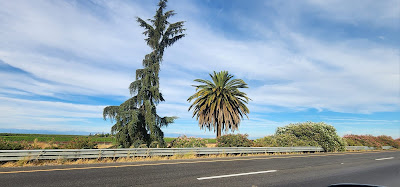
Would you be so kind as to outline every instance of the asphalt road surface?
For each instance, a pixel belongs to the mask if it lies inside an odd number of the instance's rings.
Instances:
[[[382,151],[377,152],[329,153],[273,156],[243,157],[209,159],[179,160],[102,164],[63,166],[30,167],[20,168],[0,168],[0,186],[192,186],[310,186],[325,186],[338,183],[356,183],[400,187],[400,151]]]

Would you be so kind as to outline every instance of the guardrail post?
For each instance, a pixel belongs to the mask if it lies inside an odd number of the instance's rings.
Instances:
[[[102,150],[99,150],[98,159],[101,159],[102,157]]]
[[[40,157],[41,156],[46,153],[45,152],[43,149],[38,155],[35,160],[38,161]]]

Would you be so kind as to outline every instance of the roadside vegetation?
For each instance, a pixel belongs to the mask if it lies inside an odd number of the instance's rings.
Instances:
[[[39,141],[37,138],[32,141],[22,140],[23,141],[14,141],[5,139],[2,137],[0,137],[0,150],[23,150],[44,149],[92,149],[97,148],[97,143],[90,138],[90,137],[79,136],[77,137],[72,137],[68,140],[70,141],[62,142],[55,142],[54,138],[48,141]],[[17,140],[20,140],[20,138],[17,138]]]
[[[193,154],[187,153],[189,154],[179,154],[171,156],[162,156],[140,157],[127,157],[113,158],[91,159],[74,159],[76,160],[68,159],[46,160],[26,160],[12,161],[0,163],[0,167],[28,167],[35,166],[58,165],[70,165],[89,164],[110,163],[133,162],[151,161],[170,160],[184,160],[188,159],[209,158],[220,158],[239,157],[243,157],[266,156],[289,155],[298,155],[309,154],[307,153],[271,153],[249,154],[230,154],[208,155],[199,155]]]
[[[252,141],[247,138],[249,136],[246,134],[230,134],[222,136],[221,136],[217,138],[217,147],[252,147],[253,143]]]
[[[347,145],[352,146],[366,146],[380,148],[383,146],[391,146],[398,149],[400,148],[400,138],[395,140],[392,137],[384,135],[379,136],[365,135],[346,135],[342,138],[347,142]]]
[[[0,150],[21,150],[44,149],[84,149],[107,148],[117,148],[115,141],[115,138],[111,135],[98,134],[86,136],[70,135],[59,135],[37,134],[22,134],[4,133],[0,133]],[[199,138],[182,136],[177,138],[165,137],[164,142],[166,143],[166,147],[174,147],[172,148],[183,147],[187,148],[190,147],[207,147],[207,145],[216,143],[216,139],[208,138]],[[145,144],[140,147],[143,148],[147,148],[149,147]]]
[[[290,124],[283,127],[278,127],[274,135],[264,137],[255,141],[255,146],[264,147],[281,147],[304,146],[318,146],[323,148],[328,152],[345,151],[346,142],[337,134],[336,130],[333,126],[326,124],[322,122],[317,123],[311,122],[305,122],[303,123]]]
[[[77,137],[90,137],[91,140],[95,142],[113,143],[114,139],[112,135],[108,133],[103,133],[93,134],[95,135],[90,134],[89,136],[75,135],[64,135],[44,134],[29,134],[9,133],[0,133],[0,138],[11,141],[25,141],[32,142],[36,139],[40,142],[47,142],[51,141],[58,142],[67,142]]]
[[[364,146],[375,147],[380,150],[384,146],[391,146],[398,149],[400,148],[400,138],[395,140],[392,137],[383,135],[379,136],[365,135],[346,135],[342,138],[337,135],[336,130],[333,126],[321,122],[317,123],[313,122],[306,122],[302,123],[290,124],[286,126],[277,128],[275,134],[266,136],[255,140],[249,140],[247,134],[226,134],[216,139],[206,138],[188,137],[184,135],[177,138],[164,138],[165,146],[162,147],[174,148],[211,147],[286,147],[309,146],[316,146],[324,148],[328,152],[344,151],[346,146]],[[85,149],[108,148],[118,148],[118,143],[115,143],[115,139],[113,135],[107,134],[97,134],[88,136],[66,135],[21,134],[4,133],[0,133],[0,150],[13,150],[52,149]],[[134,145],[130,147],[149,148],[161,147],[158,143],[147,145],[148,144]]]
[[[171,141],[169,147],[176,148],[185,148],[202,147],[206,147],[206,145],[208,142],[206,139],[190,137],[185,136],[181,136]]]

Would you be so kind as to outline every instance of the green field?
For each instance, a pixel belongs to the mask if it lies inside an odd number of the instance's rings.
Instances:
[[[0,133],[0,138],[2,138],[9,141],[25,141],[32,142],[36,139],[40,142],[48,142],[54,140],[52,141],[59,142],[67,142],[71,140],[76,137],[90,137],[93,141],[98,142],[111,143],[115,140],[114,139],[113,137],[104,137],[92,136],[72,135],[60,135],[40,134],[24,134],[4,133]],[[175,139],[176,138],[170,137],[165,137],[164,139],[166,143],[169,143]],[[208,140],[208,143],[216,143],[216,139],[209,139],[205,139]]]
[[[0,138],[11,141],[25,141],[32,142],[36,139],[40,142],[48,142],[54,140],[52,141],[59,142],[67,142],[71,140],[76,137],[90,137],[93,141],[98,142],[112,143],[113,141],[113,137],[104,137],[90,136],[70,135],[59,135],[39,134],[24,134],[4,133],[0,133]]]

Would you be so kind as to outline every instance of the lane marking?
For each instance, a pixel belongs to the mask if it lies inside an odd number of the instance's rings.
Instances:
[[[395,157],[387,157],[389,158],[384,158],[374,159],[378,161],[383,160],[393,159]]]
[[[206,177],[196,178],[199,180],[205,180],[212,179],[221,178],[232,177],[236,176],[251,175],[255,174],[268,173],[275,172],[278,170],[268,170],[266,171],[251,172],[247,173],[232,174],[226,175],[214,176]]]
[[[8,171],[1,172],[0,170],[0,174],[5,174],[26,173],[42,172],[61,171],[80,170],[93,169],[97,169],[116,168],[131,167],[152,166],[166,165],[187,164],[206,163],[221,162],[240,161],[257,160],[261,160],[266,159],[264,160],[273,159],[295,158],[298,157],[300,158],[309,157],[332,156],[339,155],[364,154],[369,154],[374,152],[354,153],[356,152],[352,153],[327,153],[312,155],[302,155],[280,156],[270,156],[254,158],[237,158],[233,159],[217,160],[207,160],[191,161],[171,162],[161,163],[133,164],[124,165],[104,166],[96,166],[86,167],[64,168],[47,169],[31,170]]]

